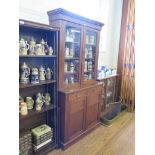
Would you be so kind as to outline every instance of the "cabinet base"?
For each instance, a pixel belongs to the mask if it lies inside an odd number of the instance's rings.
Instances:
[[[101,125],[101,122],[98,122],[97,124],[83,132],[83,133],[79,135],[73,139],[72,139],[65,143],[61,141],[60,144],[61,148],[64,150],[65,150],[72,145],[77,142],[85,136],[89,134],[91,131],[95,129]]]

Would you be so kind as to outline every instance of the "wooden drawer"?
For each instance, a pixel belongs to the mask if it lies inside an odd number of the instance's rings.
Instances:
[[[85,91],[81,91],[83,92],[78,92],[70,94],[69,95],[68,99],[69,97],[69,101],[79,100],[78,99],[80,98],[81,99],[85,97]]]

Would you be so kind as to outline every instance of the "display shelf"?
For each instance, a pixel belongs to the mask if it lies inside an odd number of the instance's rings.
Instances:
[[[83,73],[93,73],[95,71],[86,71]]]
[[[19,72],[20,76],[19,77],[19,82],[21,79],[30,79],[30,82],[26,84],[19,83],[19,93],[25,102],[27,101],[25,108],[21,106],[21,102],[19,102],[19,131],[26,130],[30,130],[38,126],[45,124],[52,128],[54,133],[52,138],[53,142],[51,142],[40,148],[35,152],[33,148],[33,155],[44,155],[53,150],[59,143],[59,130],[58,95],[58,60],[59,46],[58,48],[59,29],[55,29],[55,28],[48,25],[33,22],[24,20],[20,20],[19,27]],[[49,106],[43,105],[40,111],[37,111],[35,107],[39,106],[40,102],[42,102],[42,96],[37,96],[39,93],[44,96],[46,101],[49,99],[51,103]],[[31,80],[36,81],[42,77],[43,75],[45,79],[49,75],[50,80],[38,81],[40,82],[32,85]],[[43,55],[46,51],[50,52],[49,46],[53,48],[53,55]],[[29,110],[27,115],[23,116],[24,112],[24,108],[26,112],[29,104],[34,108]],[[30,52],[31,53],[37,52],[43,54],[37,55],[21,55]],[[27,100],[27,97],[32,97],[35,104],[35,106],[28,101]],[[50,99],[45,97],[46,92],[50,95]],[[22,64],[26,63],[25,68],[22,65]],[[51,72],[51,77],[48,73]],[[41,71],[41,65],[43,69]],[[32,140],[32,146],[34,143]],[[45,74],[42,73],[45,71]],[[40,47],[43,46],[44,48]],[[49,72],[48,67],[50,70]],[[46,46],[45,44],[46,41]]]
[[[68,75],[78,74],[78,72],[66,72],[63,74]]]
[[[48,58],[55,58],[57,56],[55,55],[21,55],[23,56],[19,56],[19,58],[45,58],[43,57]]]
[[[19,86],[19,88],[23,88],[34,87],[36,86],[49,84],[54,83],[57,81],[55,80],[44,80],[46,81],[42,81],[38,83],[34,84],[31,83],[23,84],[20,83]]]
[[[77,57],[65,57],[65,60],[79,60],[79,58]]]
[[[57,147],[57,144],[55,142],[51,142],[47,144],[39,149],[35,152],[32,154],[37,155],[42,155],[46,153],[47,152],[51,151]]]
[[[80,44],[80,42],[69,41],[65,41],[65,43],[74,44]]]
[[[95,58],[85,58],[85,60],[88,60],[95,61]]]
[[[21,120],[34,116],[34,115],[42,113],[52,109],[55,109],[56,107],[56,106],[52,104],[48,106],[43,105],[45,106],[42,107],[42,110],[38,111],[34,110],[36,109],[28,110],[28,115],[24,116],[20,115],[19,119]]]
[[[96,44],[86,43],[86,46],[96,46]]]

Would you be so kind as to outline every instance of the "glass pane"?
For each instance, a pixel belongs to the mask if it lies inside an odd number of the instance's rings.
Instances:
[[[108,79],[107,82],[107,90],[112,91],[113,91],[114,80],[112,79]]]
[[[66,29],[65,34],[66,34],[65,39],[65,54],[64,71],[65,75],[64,76],[64,81],[66,84],[70,84],[77,83],[79,82],[79,78],[80,62],[80,50],[81,34],[81,30],[77,28],[69,26],[66,26]]]
[[[84,80],[89,80],[94,79],[95,72],[94,71],[95,66],[96,52],[96,39],[97,35],[96,32],[86,31],[86,37],[85,52],[84,54],[85,58],[84,74]]]

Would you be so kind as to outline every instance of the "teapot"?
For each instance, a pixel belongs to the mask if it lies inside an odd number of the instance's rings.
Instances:
[[[29,43],[28,45],[27,41],[25,41],[22,37],[21,40],[19,42],[19,55],[27,55],[27,51],[29,50]]]
[[[37,93],[35,103],[35,109],[38,111],[40,111],[42,108],[44,101],[45,103],[44,97],[41,93]]]
[[[45,80],[46,71],[42,65],[41,65],[39,69],[39,80],[43,81],[44,80]]]
[[[33,109],[34,103],[34,99],[33,101],[32,97],[26,97],[27,108],[28,110]]]
[[[51,98],[49,93],[45,93],[44,97],[45,95],[45,105],[50,105]]]
[[[29,83],[30,67],[29,69],[28,65],[24,62],[21,66],[20,71],[20,83]]]
[[[51,80],[51,79],[53,72],[50,68],[47,68],[46,73],[46,78],[47,80]]]
[[[39,83],[39,77],[38,68],[34,67],[33,66],[31,73],[31,83],[35,84],[38,83]]]

